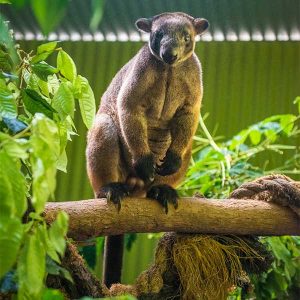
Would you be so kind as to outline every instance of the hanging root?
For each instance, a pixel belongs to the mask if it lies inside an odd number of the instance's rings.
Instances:
[[[236,286],[249,285],[248,273],[259,273],[267,270],[272,260],[270,255],[257,238],[230,236],[166,233],[159,241],[156,251],[154,264],[137,278],[136,284],[132,286],[119,284],[115,284],[109,289],[104,286],[90,273],[74,245],[68,243],[65,257],[62,262],[62,266],[68,270],[74,281],[74,285],[62,278],[55,276],[50,276],[47,283],[49,287],[58,288],[63,292],[67,299],[75,299],[84,296],[100,297],[105,296],[115,296],[128,294],[136,296],[140,299],[145,300],[185,299],[190,300],[196,299],[205,300],[217,299],[221,300],[226,298],[229,291]]]
[[[154,265],[148,270],[142,273],[137,280],[137,291],[139,295],[139,299],[185,299],[189,300],[198,299],[208,300],[215,299],[226,299],[229,291],[233,286],[241,285],[249,281],[246,272],[251,273],[256,273],[264,271],[269,267],[271,260],[265,248],[255,239],[251,237],[221,236],[216,236],[168,233],[163,236],[158,245],[156,252]]]

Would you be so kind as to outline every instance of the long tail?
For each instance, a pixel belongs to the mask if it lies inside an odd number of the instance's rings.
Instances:
[[[103,282],[109,289],[112,284],[121,282],[122,267],[123,257],[124,235],[115,235],[113,236],[107,236],[105,239],[104,255],[103,276]]]

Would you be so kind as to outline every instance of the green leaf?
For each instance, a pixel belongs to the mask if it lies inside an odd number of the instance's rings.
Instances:
[[[283,130],[287,135],[290,134],[293,129],[294,125],[294,123],[297,118],[295,115],[289,114],[285,114],[287,115],[283,115],[280,120],[280,124]]]
[[[12,93],[7,87],[4,80],[0,79],[0,114],[2,117],[11,118],[16,118],[17,114],[17,108],[15,102],[14,97]]]
[[[56,93],[60,85],[60,82],[55,74],[52,74],[54,75],[48,77],[48,81],[47,82],[49,93],[51,93],[53,95]]]
[[[0,69],[5,72],[8,73],[10,73],[13,69],[13,62],[10,56],[7,52],[0,49]]]
[[[39,24],[44,35],[48,35],[60,22],[64,16],[65,14],[68,3],[68,0],[31,0],[31,6],[35,16]]]
[[[57,45],[58,41],[52,41],[47,43],[46,43],[38,46],[37,50],[37,54],[39,54],[47,52],[53,52],[55,49]]]
[[[37,229],[39,233],[40,240],[41,240],[44,246],[49,257],[47,258],[50,259],[50,258],[54,261],[58,263],[60,263],[61,262],[59,257],[56,251],[49,238],[48,233],[47,227],[45,223],[44,223],[37,228]]]
[[[62,267],[55,262],[56,261],[51,260],[51,258],[47,257],[46,260],[46,269],[49,274],[54,275],[59,275],[64,278],[68,280],[72,283],[74,283],[71,275],[68,270]]]
[[[17,271],[19,280],[19,299],[40,299],[41,293],[44,286],[45,266],[46,266],[45,257],[45,249],[42,242],[39,237],[39,236],[36,232],[29,235],[26,239],[18,261]]]
[[[38,54],[32,57],[31,62],[33,64],[46,60],[53,52],[52,51],[50,52],[44,52],[40,54]]]
[[[80,110],[82,118],[84,123],[88,129],[92,126],[94,119],[96,110],[94,93],[93,92],[89,84],[87,79],[79,75],[76,79],[75,86],[75,92],[76,92],[75,96],[79,101]]]
[[[24,160],[28,158],[28,141],[25,139],[14,139],[9,137],[9,138],[2,142],[2,147],[5,152],[11,157],[16,159],[20,158],[20,159]],[[0,139],[1,141],[1,136]]]
[[[44,60],[50,55],[53,53],[56,47],[58,42],[57,41],[53,41],[46,43],[39,46],[38,46],[37,50],[37,54],[31,59],[31,63],[33,63],[34,64]]]
[[[280,239],[280,237],[273,237],[268,239],[268,243],[269,243],[274,254],[276,258],[281,259],[279,260],[287,261],[291,259],[291,254],[288,250],[285,245]]]
[[[68,224],[68,216],[64,211],[60,211],[57,216],[56,220],[52,223],[50,228],[49,229],[49,238],[55,249],[61,256],[63,256],[65,251],[66,243],[65,236],[67,232]]]
[[[49,289],[48,288],[43,291],[42,298],[40,299],[45,300],[63,300],[65,299],[63,295],[59,290]]]
[[[59,51],[57,58],[57,67],[62,75],[67,79],[71,81],[72,82],[74,81],[77,75],[76,67],[74,62],[72,59],[65,51],[61,50],[62,51]]]
[[[62,120],[63,120],[69,115],[73,117],[75,108],[75,104],[73,94],[71,88],[71,84],[68,82],[63,82],[59,87],[56,93],[53,98],[52,103],[53,108],[57,111]]]
[[[38,81],[39,79],[37,75],[26,71],[26,73],[24,70],[24,79],[27,84],[27,89],[34,90],[37,92],[39,91]]]
[[[32,122],[32,134],[30,138],[30,143],[32,147],[32,153],[30,159],[32,170],[33,181],[32,186],[33,193],[32,202],[37,213],[40,213],[44,210],[44,206],[49,197],[54,195],[56,183],[56,162],[60,154],[60,148],[58,130],[57,125],[51,120],[41,114],[36,114]]]
[[[104,8],[105,0],[92,0],[92,15],[90,23],[90,27],[93,32],[94,32],[97,30],[98,26],[100,23],[101,22],[104,10]]]
[[[23,233],[23,228],[20,220],[16,218],[0,218],[0,280],[4,274],[10,270],[16,261],[18,252],[21,244]]]
[[[56,112],[55,111],[51,105],[46,101],[44,97],[35,91],[30,89],[26,89],[22,91],[22,94],[23,100],[26,110],[28,111],[33,115],[36,113],[42,113],[48,117],[53,119],[53,112]]]
[[[67,173],[67,163],[68,161],[66,151],[64,150],[61,154],[58,160],[56,165],[57,169],[63,172]]]
[[[43,95],[47,97],[48,99],[50,95],[49,93],[48,84],[48,79],[46,82],[40,79],[38,79],[37,84],[38,82],[38,86]],[[49,76],[48,77],[49,79]]]
[[[17,161],[10,157],[7,153],[2,150],[0,153],[0,166],[1,164],[0,173],[0,214],[0,218],[5,217],[14,217],[12,216],[22,217],[27,207],[26,196],[25,198],[26,186],[25,179],[23,175],[20,170],[20,166]]]
[[[44,81],[47,82],[49,74],[50,75],[52,75],[58,72],[58,70],[52,66],[43,61],[31,65],[32,69],[37,76]]]
[[[2,16],[2,14],[0,14],[0,47],[2,51],[9,54],[10,59],[13,61],[14,66],[18,65],[19,59],[17,55],[16,50],[12,36],[7,24]]]
[[[253,145],[255,145],[259,144],[259,143],[261,140],[261,135],[262,135],[260,131],[256,129],[254,129],[250,131],[249,136],[251,141]]]

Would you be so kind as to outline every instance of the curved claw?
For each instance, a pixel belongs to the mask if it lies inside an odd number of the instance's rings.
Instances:
[[[106,185],[101,188],[98,194],[104,194],[106,197],[108,201],[110,201],[116,205],[118,212],[120,211],[121,207],[121,200],[125,197],[129,195],[129,186],[126,184],[118,182],[114,182]]]
[[[168,203],[171,203],[174,207],[176,210],[178,207],[178,195],[176,190],[171,187],[167,185],[156,185],[158,186],[154,186],[147,192],[147,197],[158,201],[164,208],[166,215],[168,212]]]

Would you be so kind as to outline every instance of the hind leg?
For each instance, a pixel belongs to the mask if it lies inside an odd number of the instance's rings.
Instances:
[[[96,198],[106,197],[108,201],[111,201],[117,205],[119,210],[121,205],[121,199],[129,194],[129,186],[124,182],[127,176],[124,164],[121,160],[121,151],[118,133],[112,120],[107,114],[101,114],[96,116],[94,124],[88,135],[86,155],[87,159],[87,169],[89,178]],[[109,236],[105,238],[105,244],[103,272],[103,283],[109,287],[114,283],[120,283],[122,266],[124,235],[117,235],[115,236]]]
[[[176,209],[178,206],[178,194],[175,188],[179,185],[185,176],[191,157],[191,148],[189,148],[183,156],[181,167],[179,168],[177,172],[171,175],[165,176],[156,175],[153,183],[147,192],[147,197],[153,199],[157,200],[164,208],[166,213],[168,213],[168,203],[172,204]]]
[[[114,202],[120,210],[120,202],[123,197],[127,196],[129,192],[129,188],[125,181],[127,175],[125,169],[124,162],[121,162],[121,155],[120,144],[117,130],[110,116],[106,114],[101,114],[96,116],[94,124],[88,135],[86,155],[87,159],[87,170],[89,179],[93,188],[94,192],[96,198],[106,197],[110,201]]]

